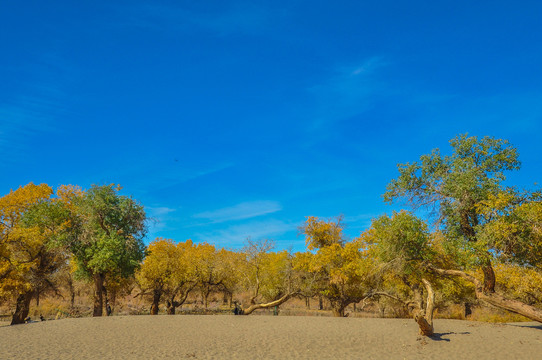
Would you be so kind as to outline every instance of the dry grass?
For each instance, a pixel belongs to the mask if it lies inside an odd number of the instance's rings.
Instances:
[[[92,313],[92,293],[90,289],[85,289],[75,299],[74,308],[70,303],[67,296],[62,297],[42,296],[39,307],[33,299],[29,315],[32,319],[37,320],[41,314],[47,319],[70,317],[89,317]],[[463,305],[457,304],[453,304],[435,310],[435,318],[446,319],[468,320],[495,323],[522,322],[530,320],[522,316],[510,313],[494,308],[479,306],[473,306],[471,315],[465,318]],[[404,312],[403,308],[387,303],[370,303],[364,307],[350,305],[346,310],[347,316],[358,318],[408,318],[413,315]],[[319,310],[318,298],[310,299],[308,308],[305,299],[294,298],[279,307],[279,316],[294,316],[327,317],[332,316],[329,303],[323,300],[323,310]],[[200,296],[195,294],[189,298],[183,306],[177,309],[178,314],[231,314],[232,308],[223,302],[222,294],[217,293],[210,296],[208,309],[204,309]],[[114,315],[149,315],[150,305],[149,299],[139,297],[132,293],[117,300],[113,307]],[[6,302],[0,305],[0,322],[7,322],[11,320],[11,314],[14,308],[14,302]],[[263,309],[255,311],[254,315],[273,315],[275,309]],[[239,300],[248,300],[249,293],[234,297]],[[165,314],[165,309],[162,305],[158,314]]]

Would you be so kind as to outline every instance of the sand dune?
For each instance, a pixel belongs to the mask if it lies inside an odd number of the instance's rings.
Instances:
[[[164,358],[187,359],[542,359],[542,325],[535,323],[509,324],[500,325],[454,320],[435,320],[437,336],[433,339],[417,336],[417,327],[413,320],[403,319],[393,319],[263,316],[118,316],[99,318],[64,319],[13,326],[0,327],[0,359],[160,359]]]

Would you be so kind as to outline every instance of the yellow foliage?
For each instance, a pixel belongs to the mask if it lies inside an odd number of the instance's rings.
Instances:
[[[45,184],[36,185],[31,183],[19,188],[0,198],[0,297],[32,289],[31,279],[26,275],[38,265],[38,257],[43,248],[47,234],[42,233],[36,228],[28,228],[21,226],[20,221],[25,212],[38,203],[48,200],[53,193],[52,188]]]
[[[306,236],[306,245],[309,250],[313,250],[334,244],[342,244],[344,241],[342,232],[343,230],[343,225],[341,224],[342,216],[340,216],[333,220],[321,220],[317,217],[309,216],[301,230]]]

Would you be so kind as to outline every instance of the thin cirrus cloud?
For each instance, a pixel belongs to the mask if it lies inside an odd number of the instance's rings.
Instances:
[[[386,88],[380,80],[382,69],[390,64],[387,60],[379,56],[373,56],[352,66],[336,65],[332,73],[322,77],[306,90],[311,99],[310,124],[306,129],[312,136],[303,146],[311,146],[328,137],[336,123],[362,113],[368,109],[378,96],[385,94]]]
[[[275,201],[253,201],[251,202],[244,202],[233,206],[210,211],[203,212],[193,215],[194,218],[201,219],[206,219],[213,223],[220,223],[230,221],[247,219],[256,217],[277,212],[283,209],[280,203]]]
[[[355,66],[336,66],[334,74],[309,88],[308,92],[312,94],[318,106],[318,112],[327,117],[339,118],[343,118],[351,116],[361,112],[365,109],[372,96],[376,95],[381,91],[379,83],[372,77],[382,68],[389,64],[383,57],[375,56],[367,59]]]
[[[55,131],[53,124],[55,120],[56,114],[59,110],[57,104],[46,99],[31,97],[22,97],[15,102],[8,104],[0,104],[0,118],[2,125],[0,132],[0,150],[4,147],[15,148],[22,148],[21,143],[28,145],[20,139],[25,139],[45,133],[51,133]]]
[[[255,240],[277,236],[281,235],[288,232],[296,230],[296,225],[284,222],[284,221],[273,219],[262,221],[257,221],[231,226],[225,228],[207,232],[195,234],[195,239],[202,241],[227,247],[237,247],[242,246],[246,241],[248,237]]]

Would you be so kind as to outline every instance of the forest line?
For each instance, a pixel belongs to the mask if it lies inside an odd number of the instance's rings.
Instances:
[[[212,244],[156,239],[147,246],[143,243],[147,230],[147,217],[143,206],[131,197],[120,195],[117,185],[94,185],[86,190],[70,185],[59,186],[55,191],[46,184],[27,184],[0,198],[0,300],[13,299],[15,307],[11,324],[23,323],[28,314],[31,299],[46,292],[55,293],[62,282],[66,283],[65,271],[94,284],[93,317],[108,313],[107,292],[126,279],[132,279],[138,287],[139,295],[148,299],[152,314],[157,314],[159,305],[165,304],[170,315],[193,293],[198,290],[205,302],[211,292],[220,290],[234,298],[239,292],[251,292],[250,300],[238,306],[238,314],[249,314],[258,309],[278,306],[292,298],[321,296],[328,300],[335,316],[344,316],[346,306],[382,295],[393,299],[415,318],[422,334],[433,335],[433,312],[438,302],[462,302],[472,299],[542,322],[542,206],[540,190],[531,191],[505,185],[506,173],[521,169],[517,150],[505,140],[488,137],[480,138],[460,135],[450,141],[453,153],[444,157],[437,148],[415,162],[398,165],[399,175],[388,184],[384,197],[386,202],[403,201],[409,208],[373,219],[371,226],[354,239],[344,237],[342,218],[322,219],[309,215],[299,230],[305,235],[307,249],[303,252],[273,251],[272,242],[267,240],[247,241],[247,247],[237,251],[218,249]],[[431,209],[434,216],[424,219],[416,216],[415,211],[420,208]]]

